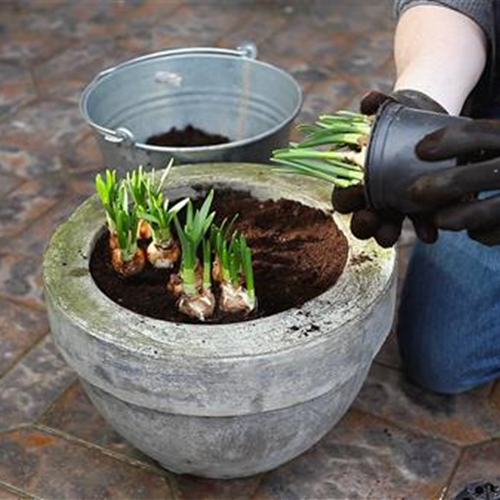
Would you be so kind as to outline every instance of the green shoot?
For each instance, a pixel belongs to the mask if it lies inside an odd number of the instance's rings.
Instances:
[[[144,212],[147,208],[149,198],[156,198],[160,195],[164,183],[173,165],[173,159],[172,157],[159,182],[155,184],[155,172],[153,168],[150,173],[145,173],[142,166],[139,166],[137,170],[127,174],[126,179],[126,183],[133,201],[136,204],[140,211]]]
[[[116,232],[114,207],[116,203],[120,183],[117,179],[117,174],[115,170],[106,170],[104,178],[98,173],[95,180],[96,190],[102,204],[106,212],[107,222],[110,233]]]
[[[234,235],[230,243],[228,251],[228,263],[230,280],[233,286],[238,287],[241,283],[241,272],[240,274],[242,264],[241,259],[240,242],[240,238],[238,235]]]
[[[211,267],[212,261],[211,248],[210,239],[204,239],[203,242],[203,290],[209,290],[211,287]]]
[[[135,206],[130,206],[126,187],[123,183],[119,186],[115,204],[113,204],[113,220],[115,225],[118,244],[123,261],[128,261],[132,260],[138,249],[137,238],[139,221],[136,208]]]
[[[132,172],[127,173],[125,182],[132,198],[135,204],[139,210],[143,211],[146,209],[148,194],[148,184],[150,181],[149,175],[144,173],[143,167],[139,166],[137,169]]]
[[[138,250],[137,241],[138,216],[136,208],[129,206],[129,200],[127,188],[124,182],[117,179],[116,171],[107,170],[104,177],[99,174],[96,177],[96,190],[106,213],[108,228],[111,233],[116,235],[119,249],[123,260],[128,261],[132,259]]]
[[[225,218],[219,226],[212,224],[211,229],[210,239],[215,252],[218,257],[222,256],[224,243],[227,245],[227,241],[233,236],[233,228],[235,222],[239,216],[237,213],[228,224],[228,218]]]
[[[232,237],[234,225],[239,216],[239,214],[235,214],[232,219],[228,222],[227,218],[224,219],[219,227],[220,230],[222,234],[222,238],[227,240],[231,238]]]
[[[189,202],[189,198],[184,199],[169,208],[169,199],[164,201],[162,192],[159,192],[155,195],[151,193],[147,198],[147,211],[143,209],[139,209],[139,216],[150,224],[153,240],[157,244],[165,244],[171,241],[172,237],[171,230],[171,225],[174,218]]]
[[[239,278],[237,278],[239,271],[239,261],[236,260],[237,252],[236,246],[238,245],[238,233],[232,229],[238,216],[237,213],[230,221],[226,218],[221,222],[220,226],[212,225],[211,230],[211,240],[220,268],[222,282],[232,282],[239,285]]]
[[[340,111],[333,115],[322,115],[315,124],[300,125],[299,129],[306,134],[305,140],[299,143],[291,143],[289,148],[274,151],[271,160],[279,165],[275,170],[285,174],[298,174],[322,180],[343,188],[363,183],[366,146],[371,131],[372,121],[367,116],[346,111]],[[328,149],[314,149],[318,147],[325,147]]]
[[[182,275],[184,283],[184,290],[187,295],[197,295],[196,284],[195,270],[197,262],[197,250],[204,236],[209,229],[215,216],[215,212],[209,213],[215,191],[211,190],[200,209],[195,211],[190,199],[187,204],[186,222],[182,227],[176,215],[174,221],[182,249]]]
[[[219,264],[221,268],[222,283],[229,283],[238,288],[243,282],[251,299],[255,301],[255,293],[253,269],[252,257],[252,253],[244,236],[235,232],[232,235],[230,240],[227,239],[227,233],[224,232],[224,222],[219,227],[215,226],[212,227],[211,238]]]
[[[219,258],[222,254],[222,249],[225,239],[223,235],[222,226],[216,226],[214,223],[211,227],[210,240],[216,254]]]
[[[252,307],[255,307],[256,298],[254,280],[252,252],[248,245],[245,237],[240,235],[240,246],[241,258],[243,270],[245,281],[245,285],[249,299],[250,299]]]
[[[174,158],[172,157],[169,162],[164,172],[161,177],[159,182],[154,189],[155,189],[156,194],[157,193],[161,192],[162,189],[165,181],[169,174],[173,166],[174,162]],[[151,175],[151,179],[154,179],[154,170],[153,170]]]
[[[221,274],[222,282],[230,282],[231,280],[230,267],[228,243],[224,240],[221,247],[221,251],[219,255],[219,259],[221,270]]]
[[[222,275],[220,308],[224,311],[233,313],[244,310],[249,311],[254,310],[256,306],[256,300],[253,269],[252,254],[246,239],[243,235],[234,233],[230,241],[224,240],[220,248],[221,253],[217,256],[219,260]]]

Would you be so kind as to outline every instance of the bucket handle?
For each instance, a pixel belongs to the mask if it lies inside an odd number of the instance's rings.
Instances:
[[[148,61],[167,56],[189,55],[198,54],[205,54],[228,55],[252,59],[256,59],[258,52],[256,45],[252,42],[243,42],[235,49],[229,49],[213,47],[193,47],[165,50],[142,56],[132,59],[102,71],[95,77],[94,82],[98,81],[111,73],[137,63],[139,62]]]

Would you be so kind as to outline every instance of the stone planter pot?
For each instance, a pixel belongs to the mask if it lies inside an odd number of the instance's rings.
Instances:
[[[164,322],[139,315],[123,308],[106,297],[96,286],[89,272],[89,258],[96,240],[103,230],[106,219],[95,196],[87,201],[58,229],[46,251],[43,270],[47,305],[54,339],[66,360],[78,373],[91,400],[106,419],[126,440],[173,472],[220,478],[243,477],[270,470],[299,455],[321,439],[345,413],[361,387],[371,363],[390,329],[394,313],[396,286],[395,251],[382,249],[372,242],[362,242],[350,237],[347,217],[335,215],[335,220],[349,241],[348,262],[337,284],[322,295],[297,308],[254,321],[223,325],[195,325]],[[266,166],[226,164],[185,165],[172,171],[168,188],[170,196],[196,195],[191,185],[221,185],[248,190],[260,199],[289,198],[323,210],[330,207],[330,189],[322,183],[302,178],[278,176]]]

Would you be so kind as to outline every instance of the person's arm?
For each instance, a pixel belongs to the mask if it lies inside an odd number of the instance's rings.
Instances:
[[[405,106],[426,111],[441,112],[447,111],[451,114],[459,114],[467,98],[479,80],[486,66],[488,47],[493,39],[493,25],[492,0],[396,0],[395,4],[399,19],[395,40],[395,56],[397,68],[397,80],[394,92],[387,94],[374,90],[365,95],[360,106],[363,114],[375,115],[379,107],[389,99]],[[392,246],[399,237],[404,214],[400,214],[391,218],[373,209],[365,198],[364,193],[353,187],[343,190],[334,190],[332,202],[335,209],[343,213],[352,213],[351,228],[354,235],[363,240],[373,236],[382,247]],[[429,214],[412,219],[420,240],[431,243],[437,239],[437,227]]]
[[[397,27],[395,41],[395,56],[397,75],[395,90],[409,89],[421,92],[438,102],[451,114],[459,114],[468,96],[479,80],[486,64],[488,42],[486,33],[480,25],[470,17],[447,7],[435,5],[417,5],[408,9],[401,15]]]

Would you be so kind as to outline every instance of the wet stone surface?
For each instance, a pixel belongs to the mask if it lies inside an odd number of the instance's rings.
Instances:
[[[464,452],[459,466],[456,472],[444,500],[452,500],[469,484],[475,482],[492,483],[496,485],[500,485],[500,470],[498,466],[500,462],[500,441],[496,440],[473,448],[468,449]]]
[[[6,373],[27,350],[47,332],[49,327],[46,314],[42,311],[22,306],[4,299],[0,299],[0,375]]]
[[[427,438],[392,426],[385,421],[351,410],[336,428],[329,433],[318,445],[297,459],[266,476],[253,500],[312,499],[324,499],[436,498],[445,485],[459,454],[458,449],[442,441]]]
[[[15,65],[0,63],[0,78],[2,82],[2,86],[0,90],[0,117],[11,112],[17,107],[27,102],[35,96],[34,86],[30,75],[28,71]]]
[[[257,42],[260,57],[294,73],[306,94],[300,120],[313,120],[318,113],[345,107],[356,110],[361,96],[369,89],[390,89],[394,74],[391,58],[393,27],[392,0],[362,1],[308,1],[226,0],[203,2],[124,0],[73,2],[62,0],[2,0],[0,11],[0,500],[43,498],[47,500],[105,499],[130,500],[360,500],[453,498],[469,481],[500,481],[498,464],[500,460],[500,383],[447,399],[422,391],[405,378],[394,330],[381,350],[356,403],[341,423],[310,451],[285,466],[264,475],[230,482],[169,475],[123,440],[100,417],[52,343],[42,299],[41,269],[43,249],[55,228],[93,189],[93,175],[105,166],[89,128],[80,116],[77,103],[81,90],[100,70],[137,55],[167,48],[210,45],[233,48],[248,39]],[[399,244],[399,277],[402,284],[415,236],[409,223]]]
[[[36,429],[25,428],[0,435],[0,481],[14,487],[21,487],[29,494],[42,498],[56,498],[60,500],[73,500],[77,498],[103,498],[120,500],[127,499],[169,500],[173,498],[170,487],[166,478],[149,471],[115,459],[85,446]]]
[[[255,476],[248,478],[228,480],[219,480],[200,478],[188,475],[178,476],[176,482],[178,495],[180,500],[252,500],[262,479],[261,475]]]
[[[47,336],[22,358],[0,381],[0,430],[36,421],[58,398],[75,379],[76,375],[63,360],[49,336]]]
[[[500,432],[500,414],[487,398],[491,388],[489,384],[462,395],[452,396],[437,395],[418,387],[409,381],[401,371],[374,365],[354,405],[358,409],[370,412],[395,423],[404,422],[406,426],[416,431],[463,445],[469,445],[496,437]]]
[[[72,146],[88,132],[86,124],[80,116],[78,108],[75,104],[52,100],[44,100],[26,105],[9,117],[9,121],[0,121],[0,147],[15,146],[29,151],[54,153],[56,148],[64,149]]]
[[[0,173],[0,196],[4,196],[21,184],[22,180],[19,178],[11,175]]]
[[[65,192],[65,186],[57,179],[29,180],[22,184],[17,186],[14,190],[6,194],[0,200],[0,237],[18,234],[57,204],[59,196]]]
[[[46,426],[79,438],[91,443],[129,457],[150,464],[154,463],[126,442],[107,424],[94,407],[88,398],[79,382],[71,386],[47,412],[42,418],[41,423]]]
[[[62,163],[59,157],[38,151],[29,151],[20,146],[9,144],[4,144],[0,146],[0,172],[4,175],[8,175],[29,178],[44,176],[53,172],[60,171],[62,167]]]
[[[15,302],[19,302],[24,305],[39,308],[43,308],[43,296],[41,270],[41,256],[32,257],[31,255],[17,254],[4,254],[0,253],[0,297],[9,299]]]

